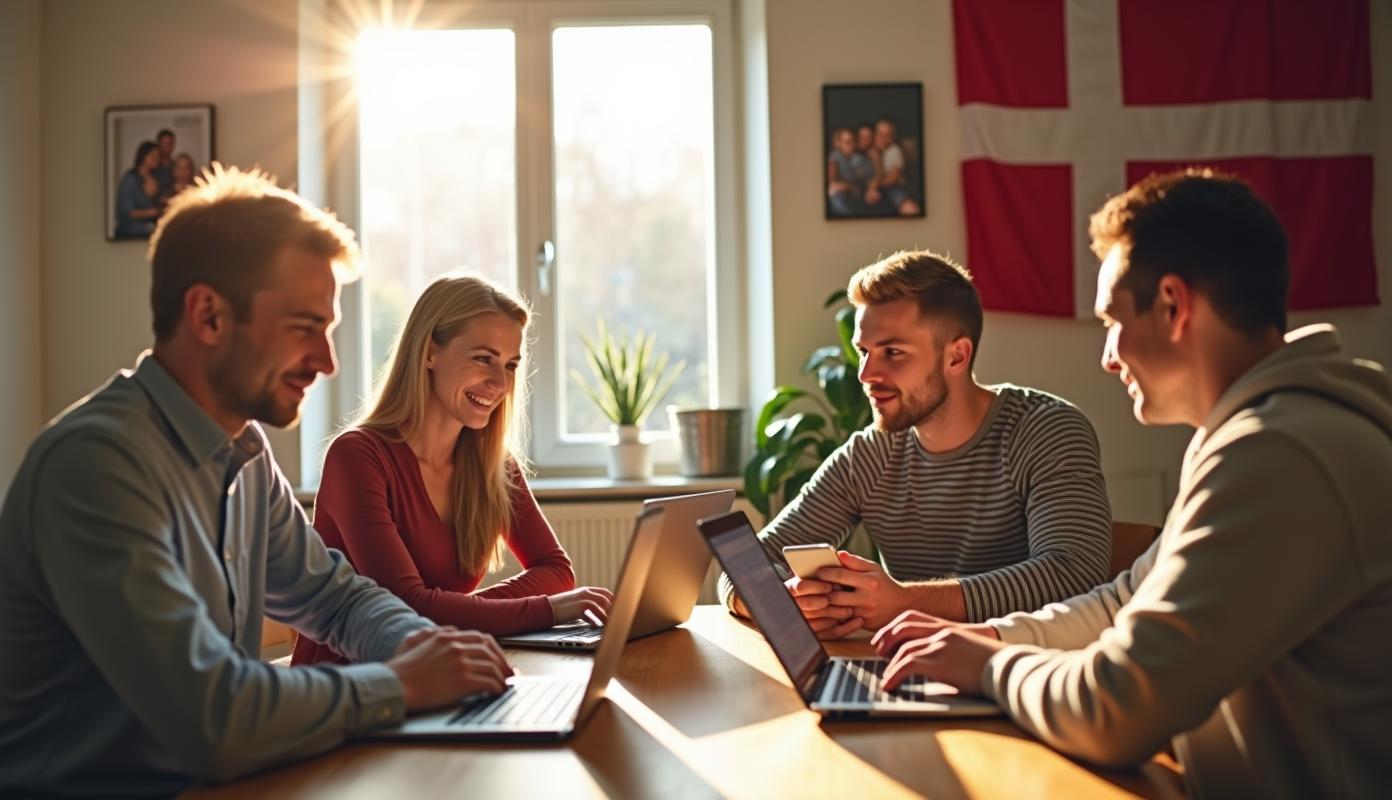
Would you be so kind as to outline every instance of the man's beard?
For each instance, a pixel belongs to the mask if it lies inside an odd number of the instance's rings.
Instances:
[[[300,413],[300,402],[286,403],[277,399],[277,390],[284,375],[271,375],[265,384],[257,385],[257,381],[266,378],[258,368],[257,353],[238,336],[234,339],[230,352],[209,371],[209,380],[223,408],[243,419],[259,421],[275,427],[288,427],[298,420]]]
[[[872,410],[875,429],[886,432],[898,432],[914,427],[933,416],[946,402],[948,395],[947,385],[940,370],[931,375],[928,384],[918,391],[910,393],[899,393],[897,410],[890,414],[884,414],[872,404]]]

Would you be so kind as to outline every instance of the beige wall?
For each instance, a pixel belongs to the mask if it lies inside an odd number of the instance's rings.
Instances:
[[[966,241],[957,162],[958,135],[950,3],[945,0],[875,0],[849,5],[839,0],[767,0],[773,231],[775,364],[778,380],[794,380],[807,353],[833,336],[830,318],[818,310],[821,300],[860,266],[900,248],[927,248],[964,258]],[[1189,429],[1142,429],[1130,416],[1129,403],[1115,378],[1099,370],[1101,328],[1090,322],[988,312],[978,365],[978,377],[986,382],[1006,381],[1038,387],[1071,399],[1091,418],[1099,434],[1116,517],[1157,522],[1165,510],[1160,497],[1172,498],[1179,462]],[[825,83],[914,81],[923,83],[927,217],[921,220],[823,221],[820,87]],[[1298,316],[1297,323],[1326,319],[1340,324],[1351,352],[1392,364],[1392,316],[1385,307]],[[1376,156],[1376,247],[1381,257],[1380,282],[1384,298],[1392,294],[1392,172],[1392,136],[1383,135]],[[1384,98],[1376,108],[1378,130],[1392,133],[1392,7],[1374,3],[1375,91]]]
[[[226,163],[263,166],[289,184],[296,175],[297,77],[295,3],[248,0],[68,0],[43,4],[42,109],[44,195],[42,208],[43,274],[42,308],[43,414],[48,418],[101,384],[117,369],[132,365],[139,352],[150,345],[147,250],[143,242],[106,242],[103,229],[103,112],[106,106],[179,103],[212,103],[215,107],[215,154]],[[293,436],[277,436],[274,447],[288,472],[298,475],[298,450]]]
[[[3,0],[0,4],[0,123],[0,164],[4,164],[4,180],[0,180],[0,377],[4,387],[0,392],[0,497],[4,492],[29,442],[42,422],[39,350],[40,260],[39,205],[42,187],[39,170],[41,21],[40,0]]]

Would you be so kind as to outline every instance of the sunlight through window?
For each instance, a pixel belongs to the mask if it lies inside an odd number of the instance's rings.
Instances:
[[[711,30],[705,25],[633,25],[606,27],[562,27],[553,32],[553,103],[556,192],[560,348],[563,367],[587,372],[577,334],[594,331],[596,318],[604,316],[612,328],[638,328],[658,334],[658,347],[687,362],[686,370],[667,398],[667,403],[706,405],[709,390],[708,291],[714,267],[712,77]],[[607,423],[583,394],[563,382],[565,434],[596,434],[607,430]],[[648,430],[666,430],[669,420],[659,410],[645,424]]]
[[[367,265],[364,282],[372,370],[380,371],[393,338],[422,289],[442,272],[463,267],[520,290],[534,304],[536,324],[530,409],[540,463],[600,463],[610,424],[568,378],[572,369],[588,373],[578,335],[593,332],[601,316],[615,332],[641,330],[657,335],[657,347],[687,364],[683,374],[644,425],[649,432],[667,431],[666,404],[705,406],[716,401],[719,333],[712,330],[717,296],[715,30],[706,21],[596,18],[584,24],[523,3],[522,12],[479,20],[479,26],[426,30],[370,30],[359,35],[355,54],[359,124],[359,223]],[[543,270],[535,263],[538,250],[556,256]]]
[[[360,36],[357,55],[360,119],[360,191],[362,239],[369,270],[367,280],[373,368],[383,365],[390,343],[422,289],[442,272],[458,268],[473,269],[508,286],[516,286],[515,35],[510,29],[371,31]]]

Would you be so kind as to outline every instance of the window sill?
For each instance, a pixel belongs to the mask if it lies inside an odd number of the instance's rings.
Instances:
[[[731,489],[742,495],[743,481],[740,476],[690,477],[675,475],[655,475],[647,479],[631,480],[617,480],[602,476],[564,476],[531,478],[528,483],[538,501],[641,500],[668,496]],[[312,506],[316,490],[311,488],[296,490],[296,498],[307,508]]]
[[[638,500],[727,489],[742,490],[743,482],[740,477],[732,476],[710,477],[688,477],[676,475],[656,475],[647,479],[631,480],[616,480],[605,477],[537,477],[528,482],[538,501],[615,500]]]

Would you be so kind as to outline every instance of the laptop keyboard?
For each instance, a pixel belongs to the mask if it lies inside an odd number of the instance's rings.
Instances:
[[[831,703],[900,703],[919,702],[925,698],[922,690],[935,683],[923,675],[911,676],[892,692],[881,690],[882,675],[889,661],[881,659],[843,659],[834,662],[828,678],[829,686],[823,697]]]
[[[603,629],[598,627],[584,629],[556,638],[555,641],[561,644],[566,644],[585,645],[598,643],[602,639]]]
[[[584,684],[580,681],[557,679],[514,684],[500,695],[483,697],[467,704],[448,722],[452,725],[467,726],[481,729],[502,731],[543,727],[560,727],[572,718]]]

